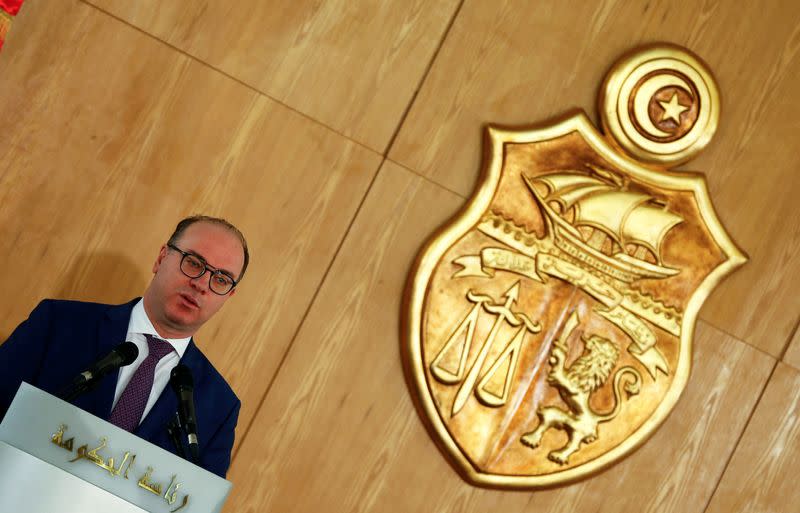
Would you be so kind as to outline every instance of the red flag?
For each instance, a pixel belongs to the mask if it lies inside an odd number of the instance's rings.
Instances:
[[[23,1],[24,0],[0,0],[0,49],[2,49],[3,43],[9,30],[14,17],[18,13]]]

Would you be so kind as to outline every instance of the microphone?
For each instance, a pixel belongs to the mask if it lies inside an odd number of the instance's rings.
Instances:
[[[65,400],[70,401],[90,389],[95,385],[106,375],[114,371],[123,366],[129,365],[135,361],[139,353],[138,347],[133,342],[127,341],[118,345],[109,353],[102,358],[93,363],[89,368],[81,373],[64,389],[58,395]]]
[[[193,380],[191,372],[187,366],[183,364],[179,364],[171,371],[170,380],[170,384],[178,399],[179,406],[178,411],[179,418],[186,435],[190,453],[195,464],[199,461],[199,444],[197,434],[197,424],[193,394]]]

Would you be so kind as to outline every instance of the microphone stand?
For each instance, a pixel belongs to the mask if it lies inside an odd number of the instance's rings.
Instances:
[[[176,412],[175,416],[167,425],[167,432],[174,446],[175,446],[177,455],[183,459],[187,459],[186,453],[181,440],[180,434],[183,430],[177,412]]]

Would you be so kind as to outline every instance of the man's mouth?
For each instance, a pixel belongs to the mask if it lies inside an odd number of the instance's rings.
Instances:
[[[180,297],[184,299],[184,301],[188,303],[192,306],[196,308],[200,308],[200,305],[198,301],[191,296],[187,294],[182,293],[181,292]]]

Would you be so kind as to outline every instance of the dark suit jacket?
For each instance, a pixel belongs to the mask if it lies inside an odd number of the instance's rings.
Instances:
[[[0,419],[4,416],[21,382],[25,381],[54,395],[77,375],[125,340],[131,312],[138,299],[123,305],[109,305],[59,300],[43,300],[0,348]],[[224,478],[229,466],[240,402],[228,384],[196,346],[192,340],[180,361],[192,371],[202,467]],[[177,410],[177,399],[168,385],[134,434],[171,452],[176,452],[168,436],[166,425],[174,417]],[[103,419],[109,419],[119,371],[104,377],[98,387],[72,401],[75,405]]]

